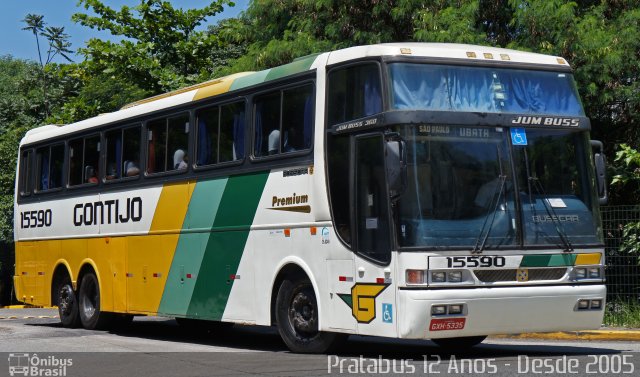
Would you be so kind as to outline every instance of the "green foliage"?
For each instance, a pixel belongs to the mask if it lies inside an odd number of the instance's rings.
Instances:
[[[616,152],[615,165],[616,174],[612,181],[612,185],[622,186],[626,190],[631,193],[636,200],[640,199],[640,152],[636,149],[632,148],[625,144],[621,144],[620,149]],[[624,225],[622,237],[622,243],[620,247],[621,252],[639,255],[638,262],[640,265],[640,222],[632,222]]]
[[[108,41],[95,38],[89,40],[86,47],[79,51],[86,56],[84,67],[89,74],[96,77],[107,76],[134,83],[143,90],[155,93],[176,89],[183,86],[203,81],[212,77],[214,64],[212,60],[211,51],[219,48],[219,41],[216,34],[195,30],[205,19],[222,11],[225,4],[234,5],[229,0],[214,0],[201,9],[175,9],[169,1],[153,0],[141,0],[139,5],[134,7],[123,6],[120,10],[114,10],[98,0],[80,0],[79,4],[92,11],[96,16],[80,13],[73,14],[72,19],[82,25],[95,29],[109,31],[113,36],[123,37],[119,42]]]
[[[40,68],[38,64],[14,59],[8,56],[2,56],[0,60],[0,166],[3,166],[0,170],[0,242],[11,242],[13,237],[13,198],[16,161],[19,141],[27,130],[37,125],[45,118],[44,105],[44,100],[40,86]]]

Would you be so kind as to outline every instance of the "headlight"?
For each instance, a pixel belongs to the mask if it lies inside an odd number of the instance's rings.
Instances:
[[[432,310],[431,311],[432,315],[445,315],[446,313],[446,308],[448,308],[444,305],[435,305],[437,306],[432,306]]]
[[[590,301],[588,300],[579,300],[578,303],[578,309],[584,310],[585,309],[589,309],[590,303]]]
[[[587,275],[587,269],[583,268],[575,268],[574,270],[575,278],[578,279],[585,279]]]
[[[446,273],[444,272],[432,272],[432,276],[431,274],[433,284],[434,283],[441,283],[446,282]]]
[[[588,270],[588,274],[589,278],[591,278],[595,279],[600,278],[600,268],[589,268]]]
[[[460,271],[450,271],[452,272],[448,272],[448,281],[451,282],[461,282],[462,280],[462,272]]]
[[[463,305],[461,304],[457,304],[453,305],[449,305],[449,314],[453,315],[462,314],[463,310]]]

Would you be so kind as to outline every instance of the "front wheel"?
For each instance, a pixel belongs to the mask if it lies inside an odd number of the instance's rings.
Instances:
[[[471,337],[443,338],[439,339],[432,339],[433,342],[444,349],[454,351],[467,349],[479,344],[486,339],[486,336],[473,336]]]
[[[80,286],[79,293],[79,308],[80,320],[84,328],[89,330],[102,329],[106,327],[110,318],[108,313],[101,312],[100,307],[100,292],[97,278],[93,272],[89,272],[83,276]]]
[[[56,290],[57,294],[57,303],[59,315],[63,327],[68,328],[74,328],[79,327],[80,323],[77,295],[72,286],[71,282],[67,277],[66,279],[61,280]]]
[[[292,352],[303,353],[323,353],[335,348],[345,339],[347,335],[318,331],[318,307],[315,293],[311,284],[307,279],[298,279],[293,281],[284,279],[279,289],[276,301],[276,310],[275,314],[279,333],[286,345]]]

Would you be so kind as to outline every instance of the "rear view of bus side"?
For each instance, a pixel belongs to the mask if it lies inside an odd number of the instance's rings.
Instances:
[[[562,58],[480,46],[408,43],[362,46],[304,57],[270,70],[237,74],[131,104],[121,110],[65,126],[45,126],[29,131],[20,144],[15,194],[16,298],[31,305],[57,305],[63,326],[93,329],[119,325],[137,315],[162,315],[196,327],[209,321],[268,326],[276,325],[286,345],[295,352],[327,352],[350,334],[433,340],[444,346],[473,346],[490,334],[598,328],[605,306],[604,251],[598,204],[606,200],[602,144],[589,139],[590,123],[583,110],[569,65]]]

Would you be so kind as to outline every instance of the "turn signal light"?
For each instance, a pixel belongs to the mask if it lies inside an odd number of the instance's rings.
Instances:
[[[406,280],[407,284],[423,284],[424,282],[424,270],[406,270]]]

